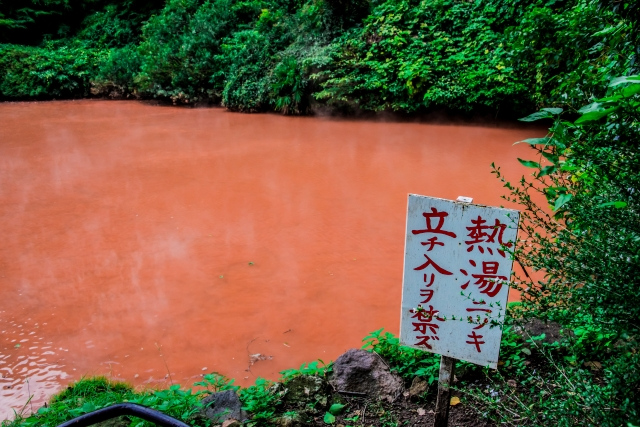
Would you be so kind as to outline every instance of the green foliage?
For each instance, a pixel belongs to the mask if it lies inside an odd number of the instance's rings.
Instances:
[[[548,106],[552,104],[574,106],[593,96],[599,96],[611,76],[627,74],[636,54],[635,50],[637,46],[632,35],[632,20],[624,19],[621,9],[628,9],[632,3],[624,0],[618,4],[588,0],[576,0],[567,2],[538,2],[519,18],[518,25],[511,29],[512,46],[519,53],[514,58],[518,64],[522,64],[528,72],[528,80],[535,82],[532,88],[532,96],[539,106]]]
[[[100,63],[100,67],[91,83],[93,93],[108,93],[115,89],[120,95],[126,95],[135,92],[134,79],[139,72],[142,64],[140,56],[135,45],[128,45],[121,48],[115,48],[110,50],[107,57]]]
[[[199,382],[194,383],[194,386],[198,386],[206,388],[209,393],[215,393],[221,391],[230,390],[234,390],[236,391],[241,387],[233,385],[234,381],[233,379],[229,379],[222,375],[215,373],[203,375],[203,380]]]
[[[610,330],[619,334],[640,332],[636,320],[640,313],[638,270],[640,249],[640,236],[637,188],[640,184],[637,172],[640,168],[640,154],[637,149],[637,141],[640,134],[640,80],[627,76],[625,83],[618,85],[614,79],[609,95],[580,109],[581,116],[573,123],[560,118],[556,119],[547,138],[533,145],[538,161],[532,183],[523,178],[520,188],[504,182],[512,193],[511,199],[522,202],[526,208],[522,230],[526,233],[527,245],[517,253],[528,267],[545,271],[546,279],[527,290],[525,304],[536,304],[533,308],[564,324],[611,323]],[[532,194],[544,195],[553,212],[552,216],[536,205]],[[575,313],[574,308],[584,307],[585,313]]]
[[[627,75],[611,79],[604,95],[579,109],[577,119],[570,121],[562,117],[560,110],[546,111],[526,119],[553,118],[554,122],[547,137],[527,141],[535,151],[536,160],[525,164],[536,169],[531,178],[522,178],[518,186],[508,182],[495,170],[511,193],[507,198],[524,206],[521,218],[521,237],[515,256],[525,268],[540,271],[545,279],[533,282],[529,276],[523,277],[518,288],[523,294],[523,300],[518,312],[523,316],[537,316],[556,321],[572,332],[558,348],[559,354],[549,356],[557,376],[552,388],[535,379],[527,397],[538,396],[525,404],[528,416],[540,422],[567,425],[579,422],[587,406],[589,423],[600,425],[620,425],[640,419],[637,391],[640,386],[638,363],[640,328],[636,320],[640,315],[640,215],[638,208],[640,181],[640,154],[637,143],[640,138],[640,76]],[[603,371],[600,379],[586,371],[584,367]],[[553,398],[563,394],[570,397],[559,403]],[[540,198],[546,200],[548,207],[537,205]]]
[[[310,81],[310,75],[316,67],[328,61],[325,50],[329,40],[336,31],[335,24],[332,20],[331,12],[323,1],[311,2],[292,13],[280,4],[271,4],[269,8],[262,9],[253,28],[235,33],[224,45],[220,61],[226,64],[225,82],[222,103],[229,108],[242,111],[255,111],[274,110],[289,114],[303,114],[308,112],[309,100],[313,87]]]
[[[50,425],[55,426],[78,416],[113,404],[121,403],[136,396],[132,387],[124,383],[115,383],[103,377],[83,379],[71,385],[50,400],[49,404],[38,409],[35,413],[28,417],[23,417],[18,413],[14,421],[2,421],[2,427],[15,427],[22,426],[26,427]]]
[[[202,99],[219,98],[222,90],[222,82],[214,78],[223,71],[215,57],[220,51],[222,38],[232,32],[241,22],[240,18],[248,13],[246,4],[223,0],[201,4],[199,0],[169,0],[159,15],[153,17],[143,26],[143,40],[138,49],[141,61],[139,73],[133,78],[133,83],[143,95],[168,98],[176,102],[194,102]]]
[[[309,363],[308,364],[304,363],[301,365],[299,369],[288,369],[281,372],[282,380],[286,381],[292,378],[302,375],[306,375],[326,377],[330,373],[332,372],[332,363],[326,364],[320,359]]]
[[[63,98],[89,96],[90,78],[96,74],[99,64],[107,55],[107,51],[98,49],[91,49],[79,43],[67,45],[61,45],[55,42],[48,42],[42,47],[34,47],[11,45],[0,45],[0,95],[5,98]]]
[[[328,411],[324,414],[323,421],[327,424],[333,424],[336,420],[335,416],[341,414],[344,409],[346,405],[338,403],[333,403],[330,407]]]
[[[0,39],[21,44],[0,44],[0,97],[5,99],[20,98],[73,98],[89,96],[94,82],[95,88],[107,83],[123,88],[132,88],[133,77],[140,69],[138,58],[130,53],[135,50],[131,46],[139,41],[142,23],[156,8],[159,1],[145,0],[129,0],[122,2],[112,2],[97,0],[51,0],[37,1],[17,4],[13,1],[3,1],[0,6]],[[2,25],[9,26],[17,31],[2,32]],[[10,19],[2,19],[2,15],[15,17]],[[6,20],[14,20],[11,25]]]
[[[126,402],[139,404],[162,412],[184,422],[194,425],[201,423],[198,418],[193,416],[202,408],[201,398],[208,393],[231,389],[236,391],[239,387],[233,385],[233,381],[216,374],[208,374],[203,377],[203,381],[195,383],[194,386],[203,387],[208,390],[194,391],[190,389],[181,389],[180,385],[175,384],[164,390],[148,390],[137,392],[127,383],[113,382],[103,377],[98,377],[83,379],[69,386],[65,390],[51,398],[49,404],[40,408],[33,414],[28,417],[24,417],[19,413],[13,421],[2,421],[2,427],[29,427],[54,426],[79,416],[114,404]],[[151,426],[152,424],[133,417],[131,425],[134,427]],[[254,402],[253,407],[260,404]],[[253,392],[256,396],[260,393]]]
[[[223,99],[223,105],[233,110],[254,112],[267,110],[269,105],[270,82],[265,70],[272,67],[271,56],[275,53],[267,36],[256,30],[248,30],[236,33],[233,38],[223,48],[229,71],[229,76],[225,83],[222,95]],[[269,16],[266,12],[264,16]]]
[[[371,110],[419,111],[431,107],[444,107],[465,111],[480,107],[489,107],[493,109],[517,107],[529,99],[527,82],[523,78],[524,71],[513,63],[513,57],[519,53],[509,48],[504,28],[515,11],[504,2],[458,2],[451,0],[432,0],[419,2],[414,0],[389,0],[376,3],[362,28],[346,34],[339,41],[334,65],[320,74],[323,90],[315,97],[332,102],[354,103],[360,108]]]
[[[90,47],[108,47],[121,46],[128,43],[136,42],[140,32],[140,23],[165,3],[161,0],[127,0],[123,1],[105,0],[3,0],[0,4],[0,43],[6,43],[30,45],[38,45],[47,40],[73,37],[80,30],[78,38],[86,42],[93,43]]]
[[[336,42],[334,63],[319,74],[323,90],[314,96],[330,103],[354,104],[359,108],[373,110],[417,111],[438,107],[464,111],[486,109],[518,114],[532,107],[534,103],[571,105],[584,97],[599,91],[607,76],[626,73],[636,56],[631,19],[621,19],[619,7],[591,0],[570,0],[565,2],[519,1],[458,2],[451,0],[388,0],[375,3],[362,28],[346,34]]]
[[[121,47],[139,42],[142,24],[148,19],[150,14],[155,9],[150,6],[139,5],[133,0],[128,0],[114,4],[108,4],[102,9],[88,15],[82,22],[80,31],[77,33],[76,38],[86,41],[93,47],[104,48],[114,48]]]
[[[383,332],[383,328],[372,332],[363,339],[364,344],[362,348],[379,354],[388,364],[392,371],[398,373],[408,385],[416,376],[425,378],[431,384],[437,380],[439,374],[440,356],[436,354],[400,345],[399,339],[389,332]],[[475,369],[475,365],[465,362],[459,362],[457,366],[466,371],[470,371]]]
[[[252,418],[250,424],[255,425],[268,425],[269,420],[273,418],[275,414],[275,408],[279,402],[281,396],[272,388],[273,383],[262,378],[258,378],[253,386],[246,388],[240,390],[239,396],[243,404],[243,409],[252,414]]]
[[[498,375],[487,385],[480,387],[473,387],[466,392],[467,397],[482,403],[480,408],[485,416],[503,425],[522,426],[543,426],[552,425],[556,426],[595,425],[622,425],[614,420],[607,420],[607,412],[611,412],[613,408],[607,406],[612,400],[611,389],[603,386],[591,373],[583,369],[560,367],[556,366],[557,370],[549,372],[528,371],[526,375],[517,378],[516,387],[505,384],[505,378]]]
[[[500,355],[501,369],[507,374],[520,376],[524,374],[527,364],[527,358],[532,355],[532,348],[536,348],[536,342],[544,338],[544,335],[535,337],[524,338],[522,334],[515,333],[513,325],[504,327],[500,347]]]
[[[611,5],[592,0],[459,2],[452,0],[387,0],[378,2],[331,0],[169,0],[165,2],[146,0],[115,2],[104,0],[32,0],[26,8],[11,0],[0,4],[0,28],[29,31],[8,36],[3,40],[35,45],[48,38],[62,38],[59,44],[45,46],[49,56],[34,55],[32,66],[52,68],[62,74],[57,80],[65,80],[71,75],[65,68],[67,51],[81,48],[90,51],[109,49],[108,60],[94,66],[81,83],[82,90],[62,91],[28,80],[18,92],[26,96],[85,96],[92,82],[97,93],[115,93],[166,99],[175,103],[216,102],[238,111],[279,111],[285,114],[306,114],[317,101],[334,107],[415,112],[441,107],[465,112],[487,110],[511,116],[531,109],[537,104],[560,104],[570,108],[585,97],[602,95],[601,86],[610,74],[626,75],[634,65],[638,37],[633,35],[632,5],[626,3]],[[20,69],[22,47],[4,48],[19,51],[7,58],[9,68]],[[13,85],[10,75],[5,87]],[[35,28],[50,32],[45,36]]]
[[[45,0],[41,1],[33,0],[4,0],[0,5],[0,42],[4,43],[17,41],[16,36],[23,36],[27,35],[27,44],[42,36],[41,32],[35,37],[27,33],[29,30],[38,32],[42,31],[37,27],[45,25],[45,31],[56,30],[57,34],[62,34],[68,31],[68,25],[60,25],[55,27],[47,25],[53,18],[59,18],[65,8],[69,7],[69,0]]]
[[[200,401],[201,397],[201,392],[194,392],[190,389],[182,390],[179,384],[173,384],[169,389],[150,392],[141,394],[129,399],[129,402],[138,404],[155,409],[182,421],[185,422],[193,421],[192,416],[198,412],[202,406]],[[145,422],[135,423],[136,427],[150,424]]]
[[[363,339],[364,344],[362,348],[372,351],[380,355],[389,365],[393,371],[398,373],[406,382],[410,382],[415,376],[425,377],[431,385],[438,377],[440,357],[437,355],[408,347],[400,346],[399,339],[389,332],[383,332],[382,328],[371,333]]]

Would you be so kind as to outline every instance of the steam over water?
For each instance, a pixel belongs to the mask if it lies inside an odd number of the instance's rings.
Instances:
[[[31,393],[34,410],[64,385],[85,375],[104,375],[139,385],[164,386],[169,370],[173,381],[189,387],[203,373],[217,371],[247,386],[258,376],[277,379],[281,370],[320,358],[328,362],[349,348],[361,346],[360,339],[377,328],[398,332],[407,193],[414,193],[452,199],[460,195],[471,196],[476,203],[500,205],[504,188],[490,173],[492,161],[514,180],[526,172],[515,159],[530,155],[526,147],[512,143],[541,132],[483,127],[371,122],[238,114],[219,109],[192,109],[151,106],[136,102],[73,101],[37,103],[0,104],[0,391],[0,420],[24,406]]]

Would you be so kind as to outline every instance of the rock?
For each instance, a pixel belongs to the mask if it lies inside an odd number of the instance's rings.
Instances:
[[[243,425],[237,420],[233,419],[229,419],[223,422],[221,427],[240,427]]]
[[[212,394],[203,399],[202,403],[205,407],[203,410],[203,415],[211,421],[213,425],[222,423],[228,420],[238,420],[243,421],[248,419],[246,412],[242,409],[242,405],[235,391],[233,390],[226,390],[224,391]]]
[[[407,394],[411,397],[421,396],[423,393],[427,392],[429,386],[428,382],[424,380],[419,377],[414,377],[410,388]]]
[[[563,331],[561,325],[555,322],[548,322],[535,318],[531,319],[521,326],[514,328],[514,330],[522,336],[526,340],[534,336],[539,336],[542,334],[546,334],[542,342],[549,344],[552,344],[556,342],[560,342],[564,339],[563,332],[568,335],[572,335],[572,331]]]
[[[367,393],[370,396],[374,396],[381,400],[393,401],[403,392],[403,381],[398,375],[391,373],[388,367],[379,355],[360,349],[350,349],[339,357],[334,363],[333,372],[330,381],[331,385],[339,392],[343,391]]]
[[[316,376],[302,375],[293,378],[283,385],[287,389],[282,402],[290,406],[304,408],[308,402],[316,403],[316,406],[326,407],[328,402],[328,397],[331,393],[331,387],[325,380]]]

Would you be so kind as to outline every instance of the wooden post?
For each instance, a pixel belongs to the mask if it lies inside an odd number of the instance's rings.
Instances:
[[[441,358],[438,385],[438,392],[436,405],[434,427],[447,427],[450,405],[450,388],[453,381],[455,365],[456,359],[442,355]]]

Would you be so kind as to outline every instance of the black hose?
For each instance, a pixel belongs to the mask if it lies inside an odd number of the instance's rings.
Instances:
[[[137,417],[156,424],[163,427],[191,427],[186,424],[160,412],[143,406],[131,403],[121,403],[97,410],[78,417],[59,425],[58,427],[87,427],[97,423],[121,416],[127,415]]]

